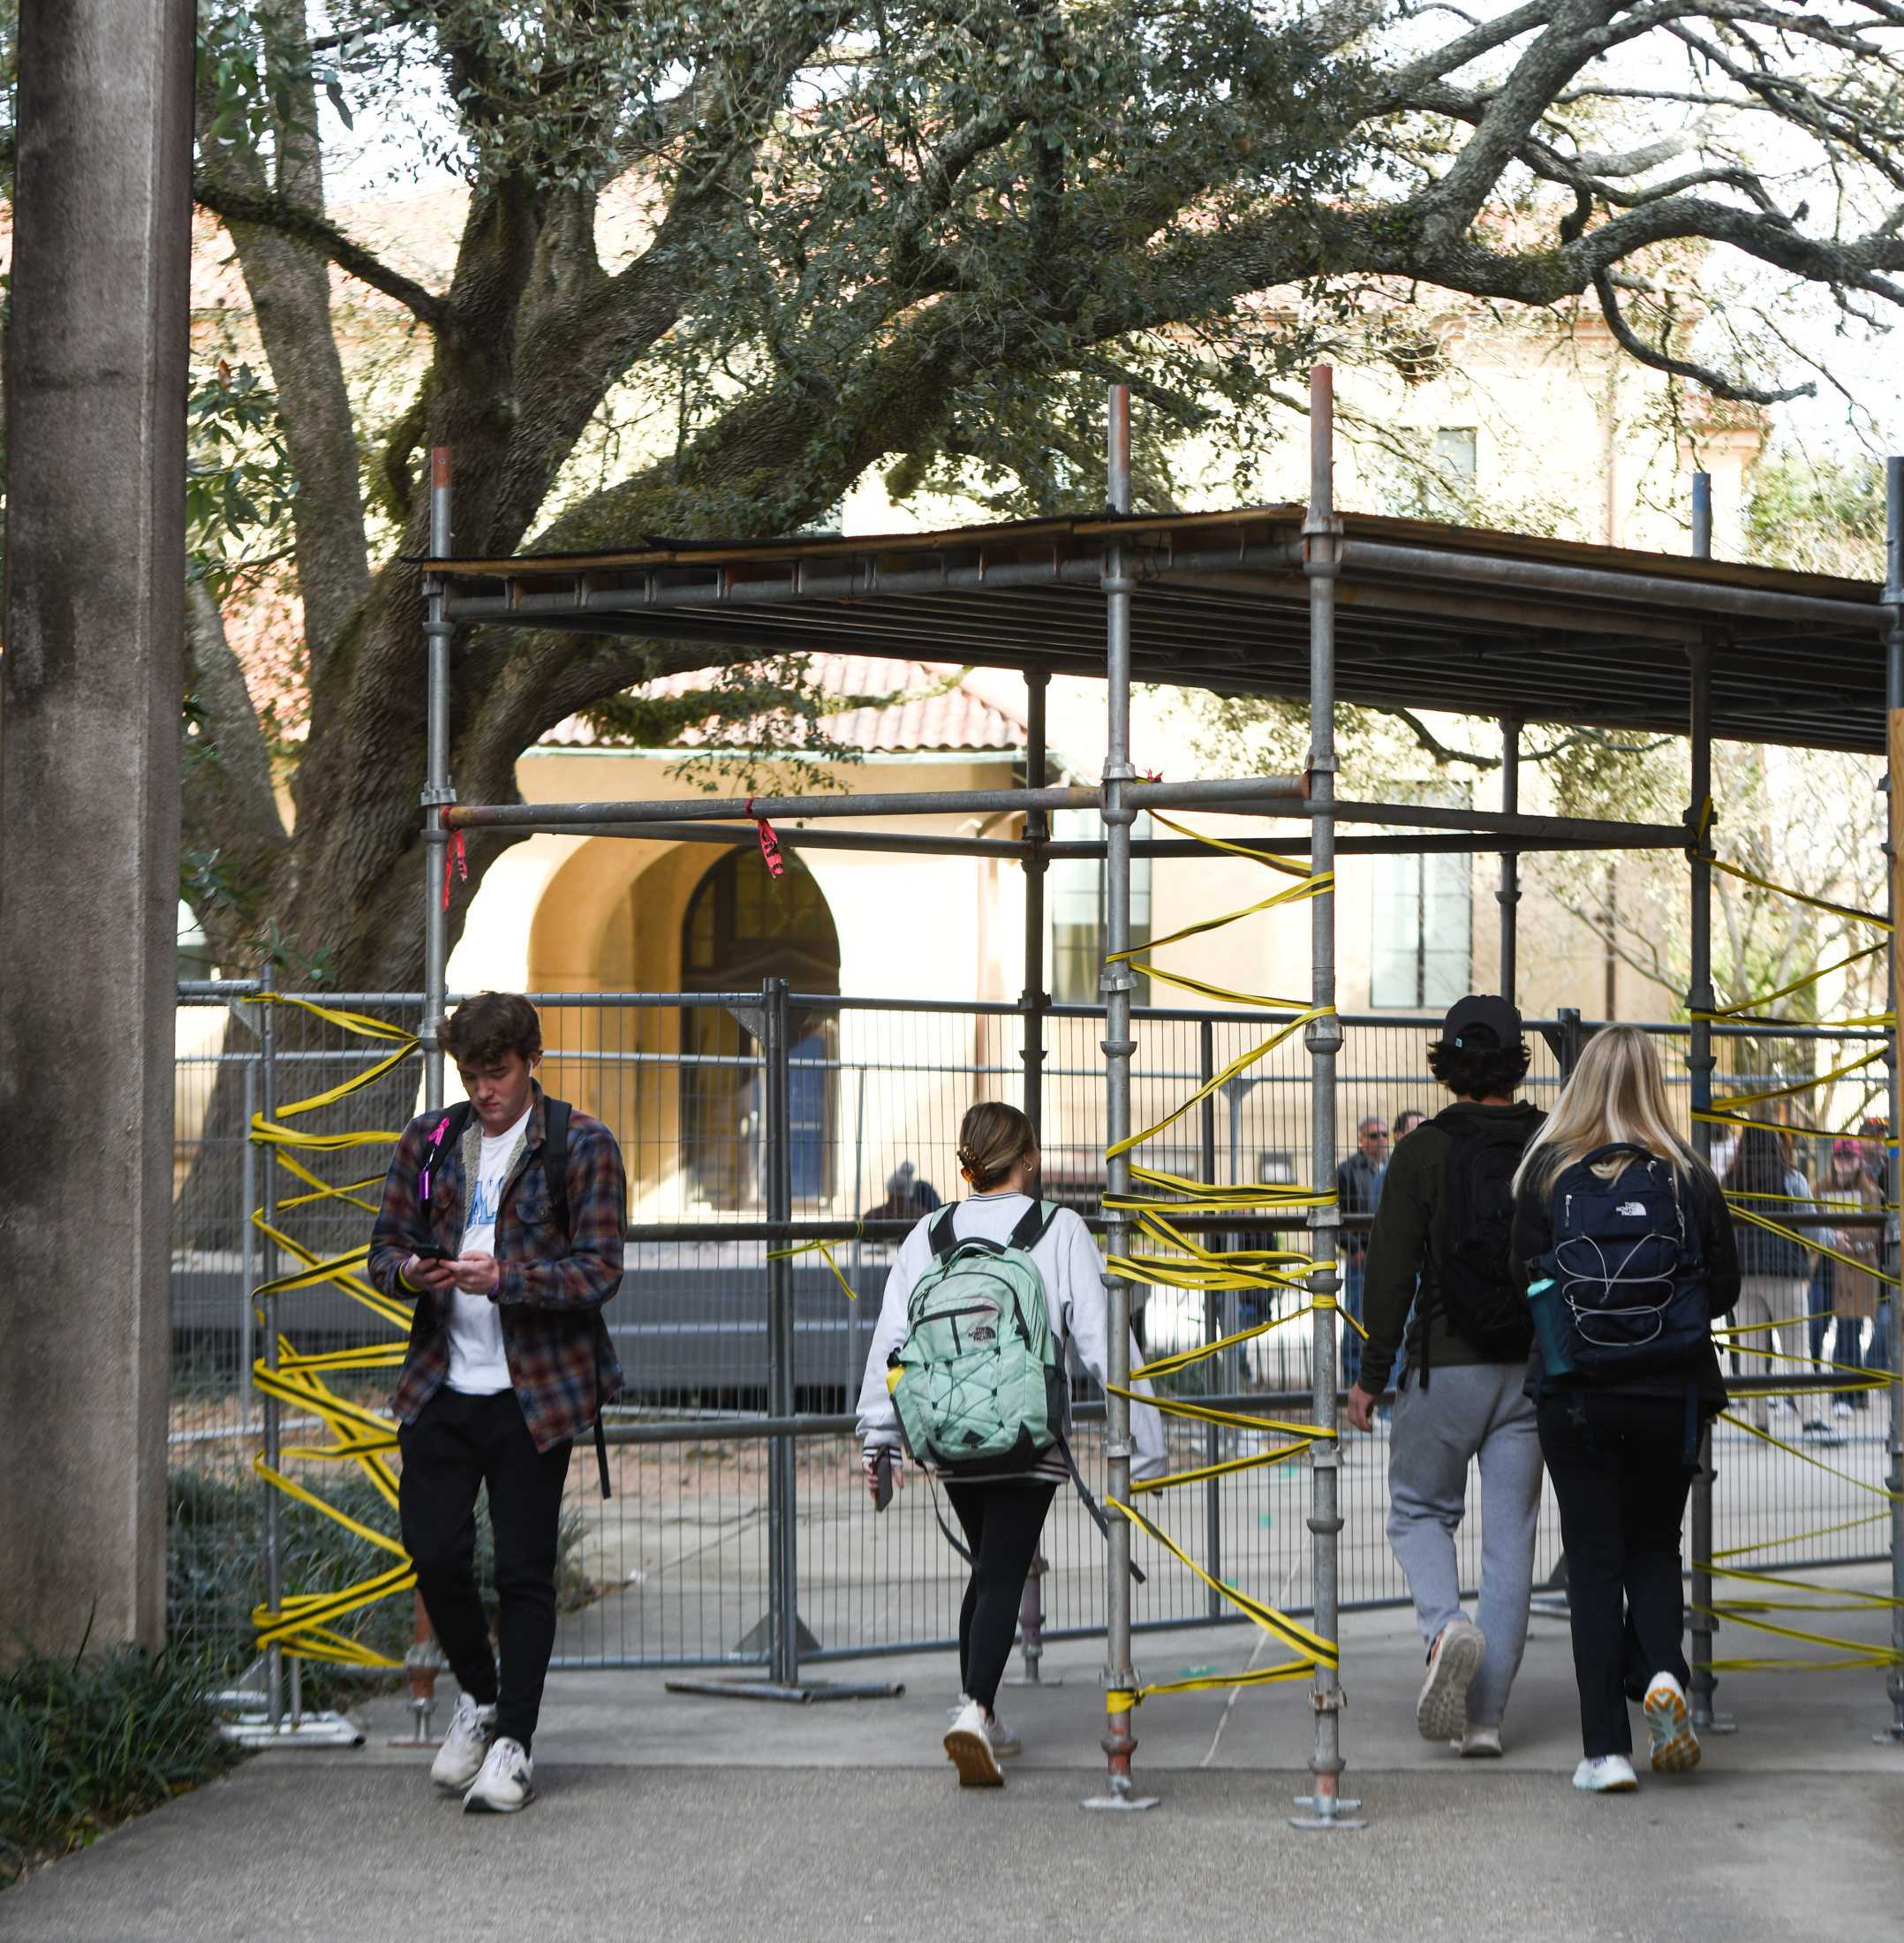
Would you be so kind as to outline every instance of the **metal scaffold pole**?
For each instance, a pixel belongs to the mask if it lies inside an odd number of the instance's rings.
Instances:
[[[283,1611],[282,1510],[278,1488],[268,1481],[264,1485],[262,1535],[266,1608],[275,1621]],[[259,1050],[258,1101],[261,1118],[268,1125],[276,1117],[276,1021],[274,1006],[261,1002],[257,1009]],[[266,1722],[271,1735],[280,1733],[284,1720],[283,1647],[274,1642],[265,1649]],[[273,1391],[267,1388],[262,1400],[262,1449],[264,1463],[274,1472],[281,1471],[281,1403]],[[260,1325],[265,1368],[276,1372],[279,1363],[278,1295],[266,1293],[261,1304]],[[269,1211],[274,1172],[268,1156],[256,1171],[259,1209]],[[276,1249],[268,1243],[263,1253],[267,1282],[281,1273]],[[259,968],[262,989],[273,990],[273,967],[267,962]]]
[[[450,769],[450,653],[455,625],[447,618],[445,583],[439,576],[426,578],[427,707],[427,773],[421,797],[424,817],[425,977],[419,1037],[423,1049],[425,1110],[438,1111],[445,1105],[445,1070],[441,1039],[446,1008],[449,920],[446,868],[449,838],[442,813],[456,800]],[[444,1663],[419,1592],[413,1594],[412,1644],[405,1654],[413,1721],[412,1734],[392,1744],[426,1746],[432,1744],[436,1674]],[[447,558],[453,546],[450,453],[439,446],[431,450],[430,528],[432,556]]]
[[[1310,611],[1311,868],[1318,877],[1334,872],[1335,833],[1335,601],[1342,527],[1334,504],[1333,367],[1318,364],[1311,373],[1311,484],[1303,535]],[[1312,1006],[1323,1011],[1306,1029],[1305,1043],[1312,1061],[1312,1183],[1318,1192],[1334,1183],[1337,1162],[1335,1062],[1343,1040],[1336,1008],[1335,897],[1326,888],[1312,897]],[[1319,1427],[1338,1428],[1336,1293],[1341,1210],[1333,1203],[1311,1210],[1312,1327],[1312,1419]],[[1296,1803],[1308,1812],[1290,1818],[1296,1827],[1319,1831],[1364,1826],[1353,1814],[1361,1803],[1341,1796],[1341,1713],[1343,1697],[1337,1667],[1318,1664],[1313,1677],[1312,1793]],[[1324,1639],[1335,1642],[1340,1630],[1340,1450],[1338,1439],[1327,1436],[1311,1444],[1313,1629]]]
[[[1134,591],[1123,545],[1114,541],[1105,548],[1102,584],[1106,604],[1107,743],[1102,781],[1106,845],[1106,964],[1099,980],[1106,1008],[1105,1054],[1107,1090],[1107,1195],[1126,1198],[1130,1191],[1130,1160],[1114,1150],[1131,1132],[1131,1002],[1135,975],[1118,956],[1130,946],[1130,841],[1135,812],[1126,803],[1127,788],[1136,776],[1130,752],[1131,596]],[[1124,1517],[1111,1518],[1107,1546],[1107,1655],[1103,1677],[1109,1701],[1103,1745],[1107,1758],[1107,1792],[1084,1803],[1085,1807],[1130,1810],[1154,1806],[1155,1798],[1135,1796],[1131,1774],[1131,1702],[1137,1679],[1131,1660],[1130,1524]],[[1131,503],[1130,391],[1120,384],[1109,387],[1107,417],[1107,499],[1113,513],[1129,513]],[[1130,1402],[1114,1390],[1107,1395],[1106,1454],[1109,1497],[1128,1502],[1132,1451]],[[1108,1307],[1107,1372],[1112,1386],[1129,1387],[1130,1289],[1124,1278],[1107,1276]],[[1128,1252],[1130,1229],[1127,1217],[1111,1210],[1107,1247],[1113,1257]]]
[[[1517,982],[1518,907],[1521,901],[1518,851],[1503,851],[1500,859],[1500,886],[1496,896],[1500,909],[1500,993],[1512,1004]],[[1508,817],[1518,813],[1522,723],[1516,716],[1502,716],[1502,813]]]
[[[1049,812],[1035,807],[1025,812],[1025,852],[1022,863],[1024,906],[1021,1003],[1023,1108],[1036,1135],[1042,1137],[1046,1015],[1045,964],[1046,849],[1050,830]],[[1049,1565],[1039,1543],[1021,1597],[1020,1633],[1024,1685],[1040,1686],[1044,1614],[1042,1586]],[[1049,676],[1038,670],[1026,675],[1026,788],[1036,792],[1046,788],[1047,757],[1046,711]]]
[[[1712,1128],[1700,1116],[1711,1108],[1714,1062],[1710,1013],[1715,1002],[1711,978],[1711,869],[1708,862],[1711,759],[1711,649],[1703,643],[1689,650],[1690,800],[1687,813],[1690,888],[1688,1067],[1692,1115],[1691,1133],[1696,1153],[1711,1163]],[[1723,1731],[1732,1724],[1719,1720],[1714,1706],[1717,1679],[1711,1669],[1718,1622],[1711,1617],[1714,1472],[1710,1421],[1703,1428],[1690,1503],[1692,1712],[1695,1727],[1706,1731]],[[1711,508],[1706,501],[1707,533]]]
[[[1904,889],[1898,878],[1904,863],[1904,789],[1898,781],[1904,760],[1904,456],[1885,460],[1887,533],[1884,594],[1888,732],[1888,811],[1889,858],[1887,912],[1893,923],[1887,960],[1893,1025],[1890,1067],[1890,1111],[1885,1182],[1886,1254],[1892,1274],[1900,1272],[1899,1215],[1893,1211],[1900,1193],[1900,951],[1895,926],[1904,908]],[[1904,1745],[1904,1291],[1889,1290],[1890,1456],[1888,1484],[1891,1493],[1892,1644],[1896,1654],[1885,1677],[1893,1718],[1878,1739]]]

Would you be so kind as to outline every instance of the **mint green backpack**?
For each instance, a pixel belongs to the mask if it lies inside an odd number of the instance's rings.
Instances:
[[[954,1206],[947,1206],[927,1230],[934,1259],[908,1299],[906,1334],[888,1359],[888,1385],[910,1451],[948,1477],[1028,1470],[1054,1446],[1062,1446],[1068,1386],[1048,1314],[1043,1279],[1030,1254],[1058,1211],[1054,1202],[1033,1203],[1004,1244],[978,1238],[958,1240],[953,1231]]]

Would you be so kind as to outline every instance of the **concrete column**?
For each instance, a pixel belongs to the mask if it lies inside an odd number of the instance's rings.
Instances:
[[[93,1642],[162,1642],[173,1038],[184,609],[184,488],[194,19],[192,0],[21,0],[7,412],[8,547],[4,657],[0,659],[0,1422],[7,1425],[0,1492],[0,1639],[70,1651],[89,1629]]]

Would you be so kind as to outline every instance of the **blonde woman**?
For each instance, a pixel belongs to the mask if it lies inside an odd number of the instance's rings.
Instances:
[[[1542,1451],[1560,1511],[1584,1756],[1573,1780],[1585,1792],[1625,1792],[1636,1788],[1628,1700],[1641,1701],[1651,1733],[1651,1765],[1660,1773],[1689,1770],[1700,1758],[1686,1700],[1681,1529],[1702,1424],[1727,1401],[1709,1326],[1737,1303],[1741,1278],[1730,1215],[1714,1176],[1672,1128],[1658,1060],[1648,1037],[1632,1027],[1611,1026],[1594,1036],[1516,1174],[1513,1255],[1541,1319],[1530,1374]]]
[[[954,1251],[976,1245],[978,1274],[1014,1249],[1035,1269],[1061,1373],[1069,1355],[1101,1383],[1107,1369],[1107,1302],[1098,1248],[1077,1213],[1037,1199],[1040,1158],[1034,1129],[1022,1111],[990,1100],[971,1108],[961,1126],[957,1158],[970,1196],[921,1220],[908,1235],[890,1271],[865,1372],[858,1418],[867,1486],[879,1504],[888,1486],[903,1484],[900,1414],[892,1393],[915,1335],[926,1327],[912,1299],[930,1276],[945,1281],[959,1266]],[[971,1569],[959,1617],[961,1702],[944,1745],[963,1787],[1001,1787],[998,1757],[1020,1751],[995,1713],[996,1695],[1011,1651],[1023,1590],[1054,1495],[1070,1475],[1062,1436],[1024,1463],[934,1463],[967,1543]],[[1141,1403],[1131,1410],[1137,1476],[1162,1470],[1166,1446],[1159,1411]],[[989,1315],[955,1299],[947,1312],[969,1346],[994,1341]]]

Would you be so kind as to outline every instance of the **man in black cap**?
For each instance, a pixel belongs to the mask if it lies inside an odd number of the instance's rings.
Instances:
[[[1388,1539],[1409,1582],[1429,1660],[1416,1712],[1422,1736],[1451,1743],[1465,1756],[1499,1756],[1503,1711],[1524,1649],[1542,1470],[1534,1406],[1522,1389],[1532,1334],[1527,1304],[1511,1269],[1512,1179],[1543,1114],[1514,1096],[1530,1063],[1518,1010],[1502,997],[1472,994],[1453,1006],[1428,1056],[1434,1077],[1454,1095],[1452,1103],[1394,1147],[1369,1242],[1362,1293],[1368,1338],[1346,1410],[1351,1424],[1366,1431],[1407,1335],[1392,1428]],[[1482,1478],[1483,1554],[1477,1626],[1462,1613],[1455,1535],[1462,1520],[1469,1465],[1477,1457]]]

